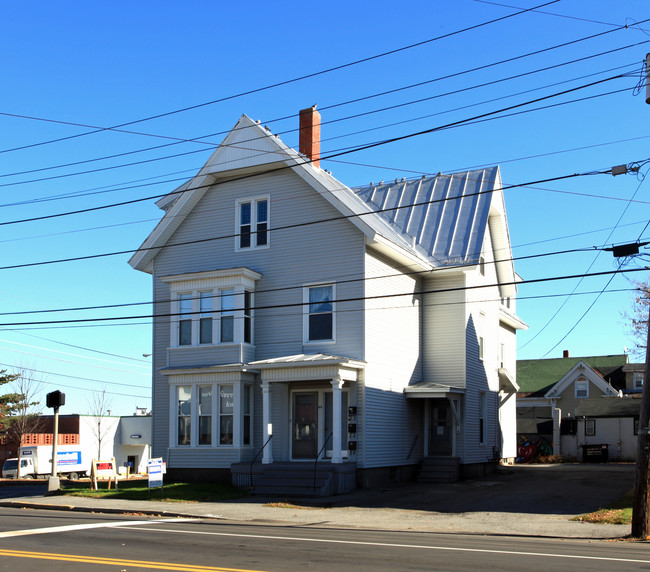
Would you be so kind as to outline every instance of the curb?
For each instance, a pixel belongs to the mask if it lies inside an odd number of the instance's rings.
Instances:
[[[51,510],[73,512],[95,513],[116,514],[133,514],[147,516],[174,518],[185,518],[222,520],[222,517],[213,515],[195,515],[184,513],[166,511],[142,510],[134,510],[115,508],[84,507],[73,505],[66,505],[18,501],[0,501],[0,507],[17,508],[40,510]]]

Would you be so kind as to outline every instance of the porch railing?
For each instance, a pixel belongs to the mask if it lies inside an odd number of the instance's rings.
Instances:
[[[419,439],[420,436],[421,435],[417,434],[412,444],[407,457],[407,460],[410,459],[410,458],[413,453],[415,447]]]
[[[333,435],[333,433],[330,433],[317,455],[314,463],[313,478],[313,489],[315,492],[316,488],[316,477],[317,465],[321,455],[323,451],[326,448],[327,444]]]
[[[253,472],[253,467],[255,463],[266,447],[272,439],[273,435],[271,434],[260,450],[257,453],[253,459],[250,465],[249,474],[249,485],[251,489],[254,489]]]

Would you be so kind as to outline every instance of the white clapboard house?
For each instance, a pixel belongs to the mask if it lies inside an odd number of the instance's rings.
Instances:
[[[133,268],[152,274],[154,303],[153,352],[153,455],[165,458],[169,472],[182,478],[232,479],[235,484],[254,487],[256,491],[301,494],[333,494],[388,479],[442,480],[483,473],[498,461],[516,457],[516,331],[526,326],[515,314],[516,284],[499,167],[350,188],[319,166],[320,116],[314,108],[300,112],[300,153],[244,114],[196,176],[158,202],[165,215],[129,262]]]

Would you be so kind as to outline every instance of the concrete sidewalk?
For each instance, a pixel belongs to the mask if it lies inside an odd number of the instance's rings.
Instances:
[[[6,506],[94,512],[176,516],[221,519],[231,521],[293,526],[413,531],[564,538],[606,539],[624,537],[630,533],[630,525],[600,525],[571,521],[571,517],[605,506],[618,499],[633,486],[634,465],[563,465],[514,467],[486,479],[449,484],[394,484],[381,489],[360,489],[349,494],[321,499],[293,499],[290,504],[275,506],[279,499],[247,498],[224,502],[182,503],[96,499],[66,496],[22,496],[7,498],[0,502],[0,506]]]

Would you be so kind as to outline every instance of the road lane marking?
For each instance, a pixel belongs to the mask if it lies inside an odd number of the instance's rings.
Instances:
[[[0,538],[8,538],[41,534],[47,534],[72,531],[76,531],[88,529],[136,526],[144,524],[178,522],[188,522],[200,520],[192,518],[168,518],[164,519],[158,519],[150,521],[121,521],[113,522],[93,523],[31,529],[19,530],[0,532]]]
[[[0,549],[0,556],[22,558],[51,560],[80,563],[85,563],[118,566],[130,566],[138,568],[144,568],[162,570],[169,570],[185,572],[264,572],[259,570],[255,570],[235,568],[204,566],[187,564],[145,561],[123,559],[49,553],[37,552],[32,552]]]
[[[301,537],[262,535],[235,533],[200,531],[189,531],[169,529],[140,527],[134,530],[141,531],[166,532],[176,534],[190,534],[245,538],[268,540],[284,540],[288,541],[352,545],[395,548],[410,548],[429,550],[494,554],[499,555],[530,556],[551,558],[604,561],[627,563],[639,563],[650,564],[650,559],[640,559],[598,556],[546,553],[504,550],[437,546],[410,544],[374,542],[347,540],[324,539]]]

